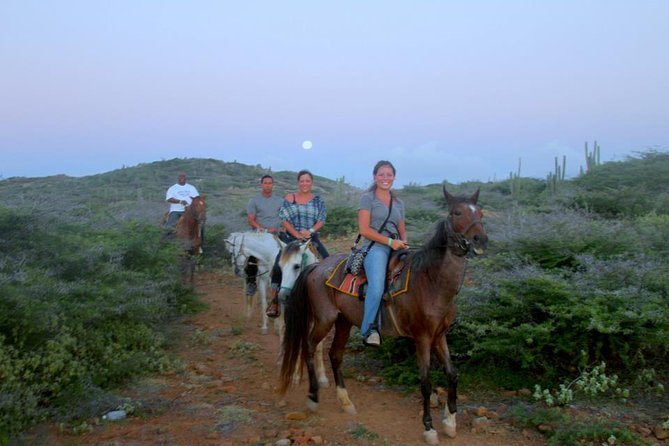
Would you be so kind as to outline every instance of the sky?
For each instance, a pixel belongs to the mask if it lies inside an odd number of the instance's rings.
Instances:
[[[542,178],[554,170],[555,157],[567,159],[566,177],[574,177],[585,164],[585,144],[599,143],[602,162],[622,160],[648,150],[669,151],[669,2],[665,0],[562,0],[558,1],[478,0],[463,2],[440,0],[345,0],[339,1],[177,0],[1,0],[0,5],[0,177],[85,176],[172,158],[210,158],[261,166],[275,171],[308,169],[318,175],[364,187],[371,182],[373,165],[382,158],[392,161],[397,170],[396,185],[505,180],[520,167],[520,176]]]

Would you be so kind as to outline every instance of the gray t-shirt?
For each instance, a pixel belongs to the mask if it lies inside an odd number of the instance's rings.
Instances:
[[[376,197],[374,191],[366,191],[361,195],[359,209],[369,210],[371,218],[370,225],[373,228],[378,230],[388,216],[388,207]],[[381,234],[397,239],[399,238],[399,223],[405,219],[405,208],[403,202],[398,198],[394,198],[390,217]],[[363,237],[365,246],[371,242],[371,241]]]
[[[262,193],[258,193],[257,195],[249,200],[247,207],[247,212],[256,216],[256,222],[265,228],[282,228],[282,221],[278,215],[281,207],[283,203],[283,199],[273,194],[269,197],[262,196]]]

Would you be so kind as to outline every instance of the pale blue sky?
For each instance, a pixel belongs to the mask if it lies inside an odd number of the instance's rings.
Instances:
[[[368,185],[373,164],[380,159],[391,159],[399,171],[396,185],[506,179],[522,160],[521,175],[543,178],[553,169],[555,156],[567,155],[567,174],[572,177],[584,163],[584,142],[599,141],[603,161],[618,160],[648,148],[669,151],[669,0],[465,1],[285,1],[1,0],[0,11],[0,177],[95,174],[141,163],[180,157],[204,157],[294,171],[304,168],[333,179],[343,176],[354,185]],[[314,141],[311,150],[302,149],[303,140]]]

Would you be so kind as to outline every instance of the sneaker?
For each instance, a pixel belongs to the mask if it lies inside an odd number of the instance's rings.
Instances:
[[[246,285],[246,295],[249,296],[253,296],[255,295],[257,290],[257,286],[255,282],[248,282]]]
[[[380,346],[381,341],[379,333],[375,330],[372,330],[367,337],[363,340],[363,344],[367,346]]]
[[[267,308],[266,311],[266,315],[271,318],[276,318],[280,315],[280,311],[278,299],[274,298],[270,303]]]

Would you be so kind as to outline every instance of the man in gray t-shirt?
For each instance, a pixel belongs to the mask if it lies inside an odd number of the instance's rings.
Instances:
[[[282,222],[278,215],[284,199],[273,194],[273,177],[270,175],[264,175],[261,179],[261,191],[255,196],[249,200],[247,207],[247,220],[250,226],[253,230],[275,234],[281,230],[282,226]],[[245,268],[246,280],[246,294],[250,296],[254,295],[256,291],[257,259],[250,257]]]

